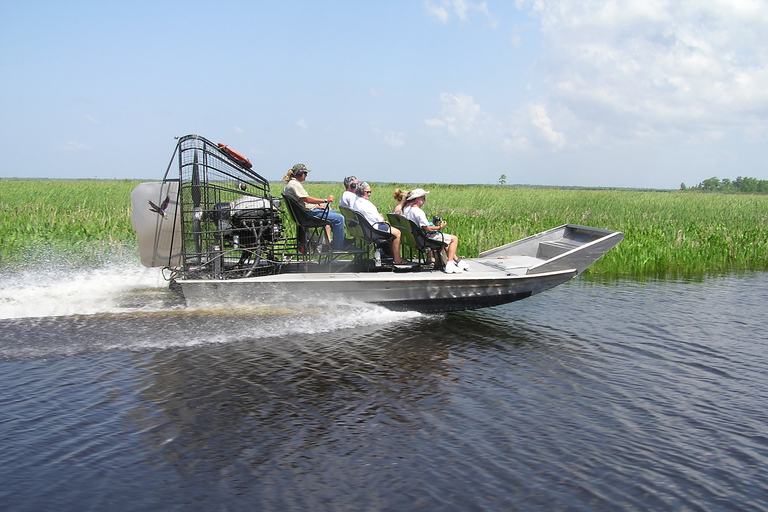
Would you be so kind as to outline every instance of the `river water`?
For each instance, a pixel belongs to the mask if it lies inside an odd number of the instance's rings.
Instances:
[[[0,275],[0,509],[11,511],[71,510],[458,511],[538,510],[629,511],[768,510],[768,274],[761,273],[691,281],[594,283],[580,278],[535,297],[504,306],[443,316],[389,312],[377,307],[349,304],[297,306],[294,310],[187,310],[154,271],[123,263],[112,268]]]

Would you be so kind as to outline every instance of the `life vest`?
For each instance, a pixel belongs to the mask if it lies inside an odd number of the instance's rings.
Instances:
[[[246,158],[242,155],[225,144],[223,143],[218,143],[218,148],[237,163],[242,166],[249,169],[252,168],[252,164],[249,159]]]

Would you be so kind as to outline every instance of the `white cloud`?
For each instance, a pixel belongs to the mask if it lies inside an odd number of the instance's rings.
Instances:
[[[308,126],[305,120],[302,118],[297,121],[297,126],[303,130],[307,130],[308,128]]]
[[[565,138],[564,134],[555,130],[553,126],[553,123],[548,114],[546,106],[540,103],[532,103],[528,107],[531,123],[534,127],[538,128],[548,142],[555,147],[560,148],[564,146],[565,142]]]
[[[521,31],[517,25],[515,25],[512,32],[509,37],[509,41],[514,48],[520,48],[522,41]]]
[[[768,21],[768,3],[754,0],[649,0],[645,2],[622,0],[575,2],[568,0],[518,0],[518,7],[528,7],[540,17],[547,52],[539,63],[539,69],[545,73],[549,92],[546,103],[560,105],[581,121],[572,127],[583,133],[585,127],[631,137],[659,137],[672,131],[717,133],[729,128],[751,131],[768,123],[768,41],[764,34]],[[546,121],[536,125],[546,134]]]
[[[80,151],[85,150],[90,148],[86,144],[74,141],[67,141],[62,147],[63,150],[68,151]]]
[[[467,145],[507,151],[527,151],[537,149],[560,149],[566,146],[566,135],[563,129],[557,126],[569,127],[573,122],[573,115],[565,108],[555,104],[554,114],[544,102],[533,102],[526,104],[510,119],[504,122],[495,119],[481,108],[470,95],[462,93],[455,94],[444,93],[440,94],[441,111],[439,117],[425,119],[425,125],[438,133],[445,133]]]
[[[472,96],[462,93],[455,94],[441,93],[440,98],[441,104],[442,117],[438,119],[426,119],[425,122],[427,126],[435,128],[443,128],[453,135],[458,136],[464,134],[473,134],[483,137],[485,126],[489,120],[489,116],[483,112],[479,105],[475,103]]]
[[[492,17],[485,1],[479,2],[474,2],[467,0],[439,0],[438,2],[431,0],[425,0],[424,5],[429,15],[434,17],[442,23],[446,24],[454,14],[463,24],[469,20],[468,11],[476,11],[484,14],[493,28],[497,27],[497,21]]]
[[[234,127],[234,132],[240,134],[244,132],[244,130],[242,128],[238,127]]]
[[[404,133],[391,131],[385,134],[384,139],[386,143],[390,146],[395,147],[401,147],[405,145],[404,138]]]
[[[405,143],[404,139],[406,135],[402,132],[397,132],[393,131],[385,132],[377,128],[373,128],[375,133],[383,136],[382,138],[384,142],[388,145],[392,147],[403,147]]]
[[[444,1],[442,5],[435,4],[429,0],[425,0],[424,4],[427,11],[431,16],[433,16],[443,23],[447,23],[449,18],[449,14],[446,5],[449,3]]]
[[[502,146],[507,151],[511,150],[515,150],[523,152],[531,149],[531,142],[528,138],[524,136],[520,136],[520,137],[504,139]]]
[[[438,119],[425,119],[425,123],[428,127],[435,128],[441,128],[445,126],[446,126],[446,122],[444,120]]]

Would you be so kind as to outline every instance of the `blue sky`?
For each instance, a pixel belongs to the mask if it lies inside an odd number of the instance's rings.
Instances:
[[[607,1],[546,0],[282,1],[23,1],[0,0],[0,131],[7,149],[0,163],[0,177],[101,178],[160,179],[173,153],[175,136],[193,133],[228,144],[249,158],[262,175],[276,181],[297,161],[309,165],[312,180],[333,181],[352,174],[371,182],[495,184],[503,173],[510,184],[655,188],[678,188],[683,181],[690,186],[712,176],[768,178],[768,37],[768,2],[747,0]]]

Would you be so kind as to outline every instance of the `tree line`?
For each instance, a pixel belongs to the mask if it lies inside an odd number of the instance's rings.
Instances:
[[[687,187],[685,183],[681,183],[680,190],[694,190],[712,192],[754,193],[764,194],[768,194],[768,180],[760,180],[756,178],[739,176],[734,181],[727,178],[721,179],[714,177],[707,179],[692,187]]]

